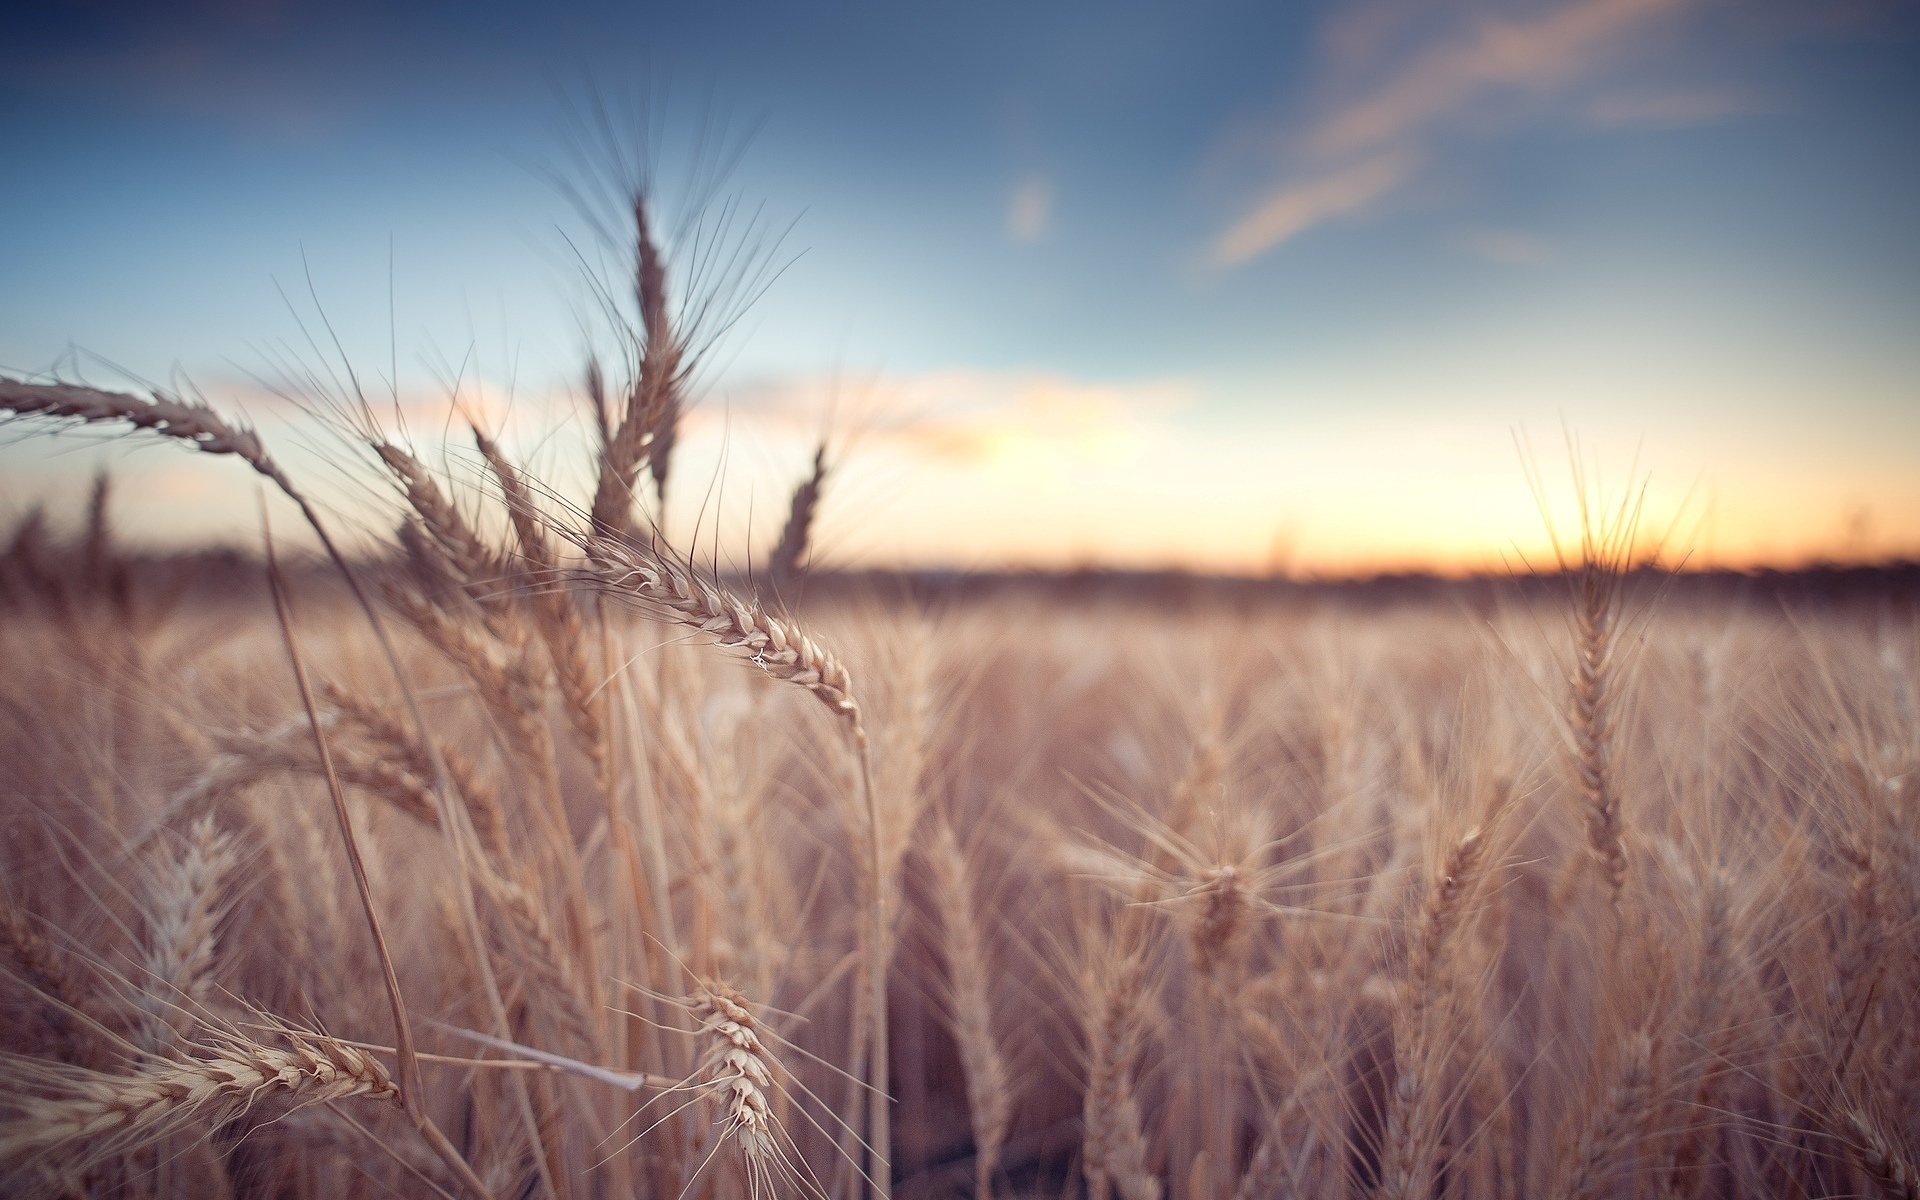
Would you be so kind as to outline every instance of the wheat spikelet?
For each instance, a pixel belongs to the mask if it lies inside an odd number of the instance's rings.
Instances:
[[[489,895],[494,899],[525,974],[534,987],[538,998],[557,1005],[556,1022],[577,1046],[587,1048],[597,1045],[594,1014],[585,1001],[573,959],[530,889],[519,882],[495,879],[486,885]]]
[[[657,497],[663,505],[682,401],[687,349],[673,319],[667,287],[667,267],[651,228],[648,196],[637,188],[630,201],[635,235],[634,291],[640,318],[635,337],[639,369],[628,388],[621,417],[616,423],[607,416],[604,379],[596,362],[588,365],[588,389],[595,403],[600,441],[600,470],[591,509],[591,526],[599,534],[630,534],[632,495],[640,466],[645,463],[654,478]]]
[[[1618,575],[1609,565],[1589,560],[1581,570],[1575,615],[1575,667],[1569,679],[1569,722],[1574,744],[1574,761],[1582,794],[1589,849],[1602,868],[1610,900],[1618,912],[1626,877],[1624,838],[1614,763],[1615,651],[1620,611]]]
[[[546,647],[566,711],[587,750],[603,792],[612,782],[605,702],[588,662],[582,614],[573,589],[548,582],[559,580],[559,562],[533,496],[517,470],[509,463],[496,443],[476,427],[472,430],[476,445],[498,483],[529,575],[535,583],[530,601],[535,627]]]
[[[210,736],[219,751],[183,790],[175,795],[169,807],[176,813],[195,813],[218,796],[230,794],[279,773],[321,776],[322,770],[307,730],[288,725],[261,733],[219,732]],[[369,752],[348,742],[334,747],[334,768],[341,782],[383,800],[410,819],[432,828],[438,828],[438,814],[431,785],[410,770],[412,764]]]
[[[498,572],[500,564],[495,553],[441,488],[433,476],[416,457],[390,442],[373,440],[370,447],[401,485],[404,496],[434,545],[445,557],[463,584],[470,585],[491,581]]]
[[[1205,867],[1187,895],[1198,906],[1189,929],[1189,948],[1195,972],[1215,990],[1226,989],[1235,978],[1242,962],[1254,904],[1238,864],[1225,863]]]
[[[392,608],[441,655],[469,677],[481,702],[493,713],[511,739],[516,759],[522,764],[533,785],[547,795],[549,807],[557,807],[555,749],[551,730],[544,716],[546,680],[516,628],[479,626],[439,607],[415,589],[389,585],[385,593]]]
[[[93,990],[85,986],[68,966],[68,956],[59,951],[36,929],[25,912],[6,899],[0,897],[0,945],[26,987],[34,1018],[45,1025],[52,1038],[58,1059],[86,1067],[105,1060],[114,1050],[95,1012],[97,1001]],[[23,1032],[24,1020],[16,1017],[15,1032]]]
[[[319,689],[331,708],[332,723],[365,737],[381,755],[375,759],[334,748],[345,762],[335,762],[344,780],[372,777],[381,770],[375,764],[384,764],[393,779],[391,798],[400,809],[430,827],[438,828],[438,813],[429,781],[434,765],[424,746],[400,722],[357,692],[337,684],[323,683]],[[499,862],[509,853],[504,808],[498,792],[483,779],[474,762],[451,746],[438,749],[448,779],[461,798],[483,848]]]

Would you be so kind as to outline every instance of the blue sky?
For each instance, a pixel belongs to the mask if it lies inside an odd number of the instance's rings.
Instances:
[[[1653,508],[1701,558],[1735,561],[1920,552],[1920,21],[1911,5],[1652,0],[1156,5],[361,6],[288,3],[56,5],[5,18],[14,61],[0,90],[0,148],[13,166],[0,205],[0,369],[46,371],[74,344],[149,378],[181,369],[288,441],[302,431],[246,382],[286,346],[311,361],[281,289],[310,320],[306,272],[357,366],[381,375],[392,355],[419,433],[460,361],[526,453],[558,457],[579,438],[564,398],[593,315],[581,263],[616,276],[553,180],[585,177],[565,143],[600,102],[628,135],[650,130],[663,205],[685,200],[694,142],[744,148],[723,189],[775,235],[779,276],[723,344],[687,442],[688,474],[726,481],[731,537],[762,541],[829,408],[859,436],[827,507],[826,546],[845,562],[1111,562],[1340,571],[1401,564],[1481,565],[1541,539],[1513,435],[1526,433],[1551,469],[1570,426],[1609,476],[1651,470]],[[180,456],[146,454],[124,466],[147,501],[131,519],[177,536],[246,538],[244,486]],[[99,456],[16,439],[0,451],[5,505],[77,491]]]

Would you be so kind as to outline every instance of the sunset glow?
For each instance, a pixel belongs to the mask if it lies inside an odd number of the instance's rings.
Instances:
[[[572,22],[489,4],[444,27],[372,7],[117,12],[103,29],[47,13],[18,19],[0,142],[36,183],[1,196],[0,368],[129,385],[181,373],[250,416],[297,460],[315,425],[261,383],[341,366],[320,314],[377,399],[393,394],[417,443],[437,444],[455,391],[524,454],[562,458],[586,436],[576,382],[602,319],[590,278],[618,296],[624,268],[566,198],[598,168],[568,149],[604,103],[621,131],[649,134],[663,198],[684,201],[706,176],[686,167],[696,142],[740,153],[709,208],[764,238],[767,288],[717,343],[683,436],[683,473],[709,501],[668,513],[671,528],[717,530],[737,558],[767,543],[822,431],[842,453],[817,530],[821,561],[841,566],[1139,567],[1311,575],[1500,569],[1547,554],[1546,529],[1526,473],[1566,483],[1572,433],[1589,468],[1617,487],[1647,481],[1647,525],[1673,561],[1733,567],[1920,556],[1920,182],[1916,23],[1900,5],[1730,7],[1714,0],[1526,0],[1492,5],[1341,0],[1279,14],[1221,9],[1110,19],[1094,7],[914,15],[857,5],[830,15],[606,12]],[[250,481],[170,454],[7,440],[0,505],[77,504],[96,465],[109,462],[141,496],[125,523],[167,544],[254,541]],[[377,510],[337,477],[333,503],[377,526]]]

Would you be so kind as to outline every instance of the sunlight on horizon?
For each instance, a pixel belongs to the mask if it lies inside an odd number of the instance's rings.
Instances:
[[[1712,446],[1656,446],[1617,430],[1465,426],[1450,417],[1402,427],[1389,443],[1367,429],[1317,428],[1200,434],[1162,423],[1180,389],[1161,383],[1148,410],[1120,419],[1108,389],[1075,390],[1057,379],[1000,384],[1003,403],[909,414],[871,413],[862,429],[837,428],[814,551],[819,569],[1164,569],[1236,575],[1338,578],[1407,571],[1460,574],[1552,569],[1548,521],[1563,540],[1577,537],[1576,454],[1603,501],[1616,504],[1630,486],[1644,495],[1641,546],[1666,566],[1742,569],[1920,558],[1920,484],[1894,461],[1877,468],[1807,462],[1761,478],[1717,478],[1694,457]],[[5,451],[0,518],[18,519],[31,503],[46,502],[57,522],[77,523],[94,470],[116,476],[115,527],[130,540],[160,548],[258,547],[257,482],[236,463],[95,436],[15,436]],[[822,421],[776,410],[734,411],[710,403],[690,414],[678,453],[668,532],[679,544],[721,545],[722,567],[747,568],[776,538],[789,495],[810,459]],[[462,411],[479,414],[561,499],[580,500],[591,441],[566,397],[508,400],[467,390]],[[260,426],[277,454],[348,526],[376,539],[389,531],[391,496],[370,470],[346,470],[329,454],[319,419],[274,412]],[[470,487],[483,487],[471,449],[452,410],[426,402],[406,410],[411,445]],[[1528,483],[1530,470],[1543,481],[1550,510],[1543,514]],[[952,392],[957,380],[942,377],[924,392]],[[285,522],[282,536],[299,545],[304,531]]]

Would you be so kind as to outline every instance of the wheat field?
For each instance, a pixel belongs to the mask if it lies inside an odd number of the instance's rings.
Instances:
[[[35,514],[9,535],[0,641],[5,836],[0,944],[0,1187],[19,1196],[1072,1196],[1194,1200],[1294,1197],[1920,1196],[1920,873],[1916,615],[1911,588],[1804,601],[1694,587],[1643,560],[1631,499],[1591,505],[1556,569],[1525,582],[1366,605],[1319,593],[944,592],[808,578],[809,530],[832,480],[823,447],[765,564],[722,577],[659,534],[691,347],[641,219],[627,369],[587,375],[598,434],[589,494],[563,496],[477,428],[437,459],[381,432],[363,396],[341,396],[368,470],[404,514],[380,548],[348,549],[260,437],[193,397],[0,379],[0,403],[22,431],[84,426],[195,447],[209,471],[253,472],[298,508],[330,557],[190,568],[118,541],[109,482],[72,536]]]

